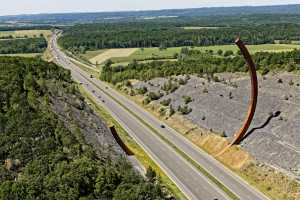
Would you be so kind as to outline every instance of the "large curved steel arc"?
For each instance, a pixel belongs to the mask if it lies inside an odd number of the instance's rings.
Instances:
[[[256,68],[254,63],[251,57],[249,52],[243,42],[242,42],[239,37],[235,42],[235,44],[240,48],[241,52],[244,57],[249,69],[249,72],[251,80],[251,96],[249,101],[248,112],[245,120],[241,128],[234,134],[234,138],[230,145],[231,146],[237,144],[239,144],[246,134],[250,126],[254,116],[256,108],[257,103],[258,91],[258,83],[257,79]]]

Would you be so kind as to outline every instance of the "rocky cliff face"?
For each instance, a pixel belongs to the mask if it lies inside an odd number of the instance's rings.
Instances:
[[[259,94],[258,105],[254,120],[249,130],[251,134],[240,144],[257,159],[262,162],[290,173],[296,176],[300,177],[300,136],[299,131],[300,117],[300,78],[298,75],[286,74],[278,74],[265,77],[259,77]],[[172,83],[179,85],[178,89],[172,92],[165,92],[162,88],[168,81],[168,79],[162,78],[157,78],[147,82],[141,82],[134,84],[134,88],[139,88],[146,87],[148,90],[147,96],[151,92],[161,93],[164,95],[159,99],[152,103],[159,103],[164,100],[169,100],[173,108],[177,110],[178,106],[184,107],[186,105],[193,110],[184,117],[200,127],[213,131],[229,138],[239,129],[243,121],[247,111],[250,89],[250,81],[246,76],[242,76],[235,74],[222,74],[217,82],[212,81],[208,83],[207,79],[191,76],[187,83],[182,85],[178,84],[179,80],[184,78],[184,76],[173,77]],[[192,100],[189,102],[184,101],[188,96]],[[277,116],[273,116],[276,112]]]
[[[87,104],[84,99],[80,94],[72,94],[62,93],[57,96],[50,96],[51,107],[53,111],[65,125],[68,129],[74,133],[79,132],[84,136],[86,142],[92,145],[96,151],[98,155],[102,157],[109,156],[114,157],[122,155],[125,155],[123,151],[117,143],[114,138],[106,124],[99,118]]]
[[[126,193],[126,199],[136,199],[141,196],[146,196],[150,199],[165,199],[166,194],[162,191],[159,183],[146,181],[135,172],[107,127],[100,118],[96,116],[84,101],[71,77],[70,72],[52,63],[47,63],[39,59],[23,58],[0,57],[0,194],[0,199],[80,199],[84,198],[95,199],[121,199]]]

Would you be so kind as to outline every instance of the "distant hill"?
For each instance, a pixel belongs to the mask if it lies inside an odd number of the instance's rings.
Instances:
[[[75,13],[45,14],[27,15],[5,16],[0,16],[0,23],[3,23],[11,21],[16,22],[27,24],[29,23],[34,24],[63,24],[82,23],[119,20],[118,21],[133,19],[144,19],[142,18],[150,19],[154,18],[179,17],[213,16],[222,15],[224,16],[252,14],[300,14],[300,4],[296,4],[292,5],[264,6],[256,6],[234,7],[219,7],[184,9],[180,9],[140,11],[112,12],[79,13]]]

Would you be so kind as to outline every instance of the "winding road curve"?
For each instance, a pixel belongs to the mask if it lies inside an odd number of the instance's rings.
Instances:
[[[56,63],[71,71],[72,76],[75,81],[80,82],[87,92],[94,96],[96,100],[100,105],[105,107],[110,113],[123,127],[139,144],[147,153],[173,181],[184,194],[191,200],[229,200],[230,198],[216,185],[205,176],[197,170],[197,168],[191,164],[179,154],[168,144],[159,137],[155,132],[159,132],[169,141],[212,175],[221,182],[237,196],[242,200],[265,200],[269,199],[248,184],[205,152],[200,149],[174,130],[166,125],[166,128],[162,129],[161,122],[146,111],[110,87],[105,83],[99,80],[92,78],[84,71],[72,63],[68,57],[57,47],[57,35],[53,33],[49,46]],[[145,125],[145,122],[152,127],[151,129]],[[143,119],[143,123],[140,119]]]

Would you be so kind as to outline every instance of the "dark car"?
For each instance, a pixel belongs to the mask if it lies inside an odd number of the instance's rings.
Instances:
[[[161,128],[165,128],[165,125],[160,125]]]

